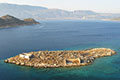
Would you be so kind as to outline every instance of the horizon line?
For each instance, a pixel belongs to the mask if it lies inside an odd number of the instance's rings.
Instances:
[[[30,4],[25,4],[13,3],[6,3],[0,2],[0,4],[7,4],[14,5],[27,6],[38,7],[42,7],[48,9],[56,9],[66,11],[72,12],[77,11],[91,11],[96,13],[100,13],[111,14],[120,14],[120,13],[115,13],[103,12],[99,12],[92,10],[83,10],[77,9],[79,10],[75,9],[77,10],[68,10],[57,8],[50,8],[43,6],[34,5]]]

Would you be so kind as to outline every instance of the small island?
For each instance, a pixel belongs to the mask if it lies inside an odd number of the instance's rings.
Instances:
[[[22,20],[19,19],[10,15],[7,15],[0,17],[0,28],[3,27],[1,28],[10,27],[20,26],[29,25],[36,24],[40,24],[40,23],[31,18],[29,18]]]
[[[102,57],[109,56],[111,56],[117,53],[115,51],[108,48],[94,48],[92,49],[83,50],[79,50],[63,51],[39,51],[35,52],[23,53],[18,55],[14,57],[9,58],[3,61],[6,63],[10,63],[23,66],[26,66],[38,68],[50,68],[65,67],[83,66],[88,65],[93,63],[95,59]]]

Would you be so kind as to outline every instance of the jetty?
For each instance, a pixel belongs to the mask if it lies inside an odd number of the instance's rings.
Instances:
[[[93,63],[95,59],[102,57],[109,56],[111,56],[117,53],[113,50],[108,48],[94,48],[92,49],[82,50],[78,50],[62,51],[39,51],[35,52],[23,53],[18,55],[14,57],[9,58],[3,61],[6,63],[10,63],[22,66],[26,66],[38,68],[50,68],[65,67],[83,66],[88,65]]]

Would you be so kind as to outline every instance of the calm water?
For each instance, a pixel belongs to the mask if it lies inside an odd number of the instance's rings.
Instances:
[[[12,28],[0,29],[0,80],[120,80],[120,56],[119,52],[120,46],[119,41],[120,43],[120,22],[116,22],[98,21],[41,21],[41,24],[32,26],[16,27]],[[102,48],[100,47],[110,48],[117,51],[118,54],[111,57],[106,57],[98,59],[91,65],[82,67],[68,68],[55,68],[49,69],[51,68],[43,69],[37,69],[28,67],[18,66],[11,64],[7,64],[3,62],[3,60],[12,56],[18,55],[19,53],[26,52],[42,50],[79,50],[91,48],[96,48],[94,47]]]

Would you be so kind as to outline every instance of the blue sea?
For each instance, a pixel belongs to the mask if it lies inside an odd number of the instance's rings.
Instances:
[[[55,20],[51,21],[40,21],[41,24],[37,25],[26,26],[22,26],[9,28],[1,28],[0,31],[0,80],[120,80],[120,22],[104,21],[97,21],[91,20],[87,21],[75,20],[61,20],[53,21]],[[97,59],[96,59],[92,65],[84,66],[80,67],[62,68],[39,68],[41,69],[28,67],[13,65],[15,64],[7,64],[3,62],[3,60],[10,57],[15,56],[21,53],[26,52],[36,51],[43,50],[82,50],[92,48],[102,48],[100,47],[109,48],[110,48],[116,51],[117,51],[117,55],[116,55],[109,57],[105,57]]]

